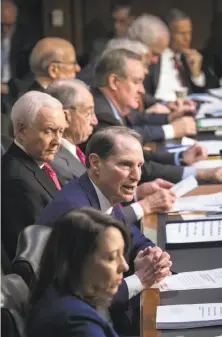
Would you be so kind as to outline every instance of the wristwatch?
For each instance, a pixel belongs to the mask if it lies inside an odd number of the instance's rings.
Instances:
[[[184,151],[180,152],[178,157],[180,165],[182,166],[186,166],[187,164],[185,162],[183,157]]]

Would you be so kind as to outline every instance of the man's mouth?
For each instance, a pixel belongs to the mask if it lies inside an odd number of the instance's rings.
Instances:
[[[135,190],[136,186],[132,185],[134,186],[130,185],[124,185],[122,186],[124,190],[127,194],[133,194]]]

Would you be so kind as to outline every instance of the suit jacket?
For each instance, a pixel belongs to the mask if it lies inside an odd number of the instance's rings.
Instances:
[[[48,202],[54,198],[57,192],[57,188],[50,178],[42,171],[34,160],[14,143],[13,143],[7,152],[2,156],[2,217],[2,239],[6,250],[10,258],[12,259],[15,253],[18,235],[23,228],[34,223],[35,219],[41,212]]]
[[[53,168],[56,173],[59,180],[62,186],[67,183],[74,178],[79,178],[82,174],[86,172],[86,167],[77,159],[63,146],[61,146],[53,161],[50,164]],[[133,209],[130,205],[127,205],[122,208],[123,213],[127,223],[131,223],[133,224],[137,222],[137,217]]]
[[[143,112],[139,112],[136,110],[131,111],[129,117],[124,117],[120,120],[116,119],[111,108],[109,103],[106,98],[101,91],[97,88],[91,90],[94,98],[95,106],[95,112],[99,123],[96,128],[100,128],[105,126],[118,125],[125,125],[129,127],[133,128],[140,133],[143,138],[143,142],[154,141],[164,139],[164,133],[161,125],[168,124],[168,114],[156,114]]]
[[[27,337],[55,337],[76,336],[89,337],[93,336],[100,337],[118,337],[116,333],[111,326],[92,306],[75,296],[69,295],[59,295],[54,286],[50,286],[43,294],[40,300],[34,305],[29,314],[27,324]]]
[[[212,69],[205,61],[205,59],[203,59],[202,67],[202,71],[204,72],[206,80],[206,83],[204,87],[201,87],[197,86],[192,82],[191,77],[191,73],[186,61],[185,57],[182,53],[181,57],[181,61],[183,66],[182,72],[183,70],[183,77],[186,84],[189,90],[189,94],[196,93],[200,93],[204,92],[208,89],[213,88],[215,88],[219,86],[219,82]],[[157,89],[161,68],[160,70],[161,64],[161,56],[156,64],[152,64],[149,68],[149,74],[146,75],[144,82],[144,86],[147,93],[154,95]]]
[[[175,183],[181,180],[183,172],[183,168],[174,166],[174,158],[173,154],[166,153],[154,153],[150,151],[144,151],[145,163],[142,168],[142,173],[141,182],[151,181],[157,178],[162,178],[171,181]],[[94,97],[96,114],[99,122],[95,129],[116,125],[122,125],[120,121],[116,119],[110,106],[110,105],[105,97],[99,89],[93,89],[92,92]],[[143,121],[143,114],[145,119],[153,119],[153,113],[148,118],[149,114],[133,111],[130,116],[130,120],[128,119],[123,119],[123,124],[131,128],[133,127],[137,132],[143,129],[143,132],[146,132],[146,125],[144,128]],[[137,127],[130,122],[131,119],[137,119]],[[159,118],[164,118],[162,114]]]

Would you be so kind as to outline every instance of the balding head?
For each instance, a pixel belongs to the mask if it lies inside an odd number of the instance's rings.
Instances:
[[[54,156],[58,149],[61,142],[61,138],[64,130],[67,125],[61,103],[56,99],[45,93],[34,91],[29,91],[18,99],[12,108],[11,117],[14,129],[16,139],[25,149],[28,154],[38,161],[49,161],[53,160]]]
[[[62,103],[66,117],[69,126],[65,132],[64,137],[68,139],[71,143],[78,144],[82,143],[87,140],[90,135],[91,135],[93,130],[93,126],[97,124],[97,120],[94,111],[94,102],[93,97],[85,83],[76,79],[71,80],[58,80],[52,83],[47,89],[47,93],[51,95],[57,99]]]
[[[2,31],[2,37],[4,37],[11,34],[11,33],[16,22],[17,14],[17,9],[15,5],[12,1],[8,0],[4,0],[1,4],[1,22],[2,28],[1,33]]]
[[[33,73],[38,77],[42,77],[49,78],[52,80],[59,78],[72,78],[76,76],[76,72],[80,70],[76,60],[76,56],[74,47],[69,41],[59,38],[45,38],[39,41],[34,47],[30,56],[30,67]]]

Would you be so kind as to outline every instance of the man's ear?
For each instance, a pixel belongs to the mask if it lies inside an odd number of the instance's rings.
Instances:
[[[116,74],[110,74],[109,76],[108,83],[109,81],[109,86],[113,91],[117,91],[118,87],[118,84],[119,80]]]
[[[27,129],[24,124],[19,122],[17,125],[16,130],[16,137],[17,135],[20,139],[24,139],[26,137],[26,133]]]
[[[58,66],[54,63],[50,63],[48,67],[48,74],[50,78],[55,79],[58,77]]]
[[[65,118],[68,126],[68,128],[71,123],[71,114],[69,109],[63,109],[65,117]]]
[[[100,162],[101,162],[100,158],[97,154],[93,153],[92,152],[89,156],[89,159],[90,167],[94,173],[98,175],[100,170]]]

